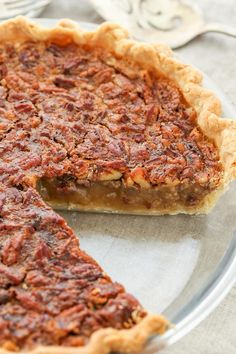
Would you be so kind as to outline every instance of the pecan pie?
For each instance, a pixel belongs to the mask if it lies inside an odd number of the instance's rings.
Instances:
[[[169,323],[160,316],[148,314],[134,297],[126,293],[123,287],[110,279],[93,259],[80,250],[78,240],[65,221],[48,206],[85,210],[156,214],[185,212],[190,213],[207,212],[229,182],[235,177],[236,145],[236,125],[233,121],[219,118],[220,104],[213,94],[201,87],[201,75],[194,69],[173,59],[168,48],[138,43],[130,40],[123,29],[113,24],[104,24],[94,32],[83,32],[74,22],[63,20],[53,29],[45,29],[20,17],[0,24],[0,271],[0,340],[1,352],[21,350],[25,352],[56,353],[70,353],[107,353],[112,350],[128,352],[140,350],[150,335],[165,331]]]

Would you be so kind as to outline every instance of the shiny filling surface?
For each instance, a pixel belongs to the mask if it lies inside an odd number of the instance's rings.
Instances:
[[[9,44],[0,50],[0,77],[1,81],[0,92],[0,112],[1,116],[0,131],[1,145],[0,156],[1,182],[13,185],[24,183],[29,184],[42,177],[50,178],[66,175],[73,175],[79,180],[99,181],[120,179],[125,186],[137,184],[142,188],[166,184],[173,185],[188,183],[202,186],[209,191],[218,187],[222,171],[216,148],[202,133],[196,125],[196,113],[185,101],[180,91],[174,83],[155,73],[151,73],[115,58],[102,50],[76,46],[72,44],[62,47],[53,43],[27,43],[17,47]]]

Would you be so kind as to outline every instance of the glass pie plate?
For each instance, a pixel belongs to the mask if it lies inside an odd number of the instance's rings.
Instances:
[[[173,323],[173,327],[164,335],[151,338],[144,352],[151,354],[166,346],[173,344],[190,331],[205,318],[217,306],[234,284],[236,276],[236,183],[232,183],[229,189],[209,215],[189,216],[185,215],[169,216],[143,216],[108,214],[83,213],[68,211],[60,211],[60,213],[74,230],[79,237],[82,248],[97,260],[108,274],[115,280],[123,284],[129,292],[135,295],[147,310],[154,313],[162,313]],[[222,93],[206,75],[204,75],[204,86],[213,90],[221,99],[223,107],[223,117],[236,117],[234,109]],[[51,27],[56,24],[56,20],[48,19],[36,19],[40,24]],[[88,30],[96,28],[94,24],[80,23],[81,27]]]

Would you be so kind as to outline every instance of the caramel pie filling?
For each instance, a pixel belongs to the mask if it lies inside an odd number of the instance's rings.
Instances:
[[[50,204],[54,209],[69,209],[74,210],[78,209],[82,211],[101,211],[126,213],[135,214],[148,214],[160,210],[162,213],[167,212],[175,211],[177,206],[187,209],[191,212],[191,208],[202,201],[209,191],[200,185],[191,185],[181,184],[177,186],[168,186],[164,185],[149,189],[140,189],[140,186],[125,187],[121,181],[104,181],[87,183],[87,181],[79,181],[70,176],[66,175],[55,179],[41,179],[37,187],[44,200]]]

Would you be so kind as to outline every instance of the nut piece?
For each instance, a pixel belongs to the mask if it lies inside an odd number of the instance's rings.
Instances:
[[[150,188],[150,184],[145,178],[145,172],[143,168],[139,167],[137,167],[131,172],[131,176],[132,180],[136,183],[143,189],[148,189]]]
[[[122,177],[122,173],[113,169],[110,170],[105,172],[103,172],[100,174],[99,175],[99,180],[102,181],[118,180]]]

